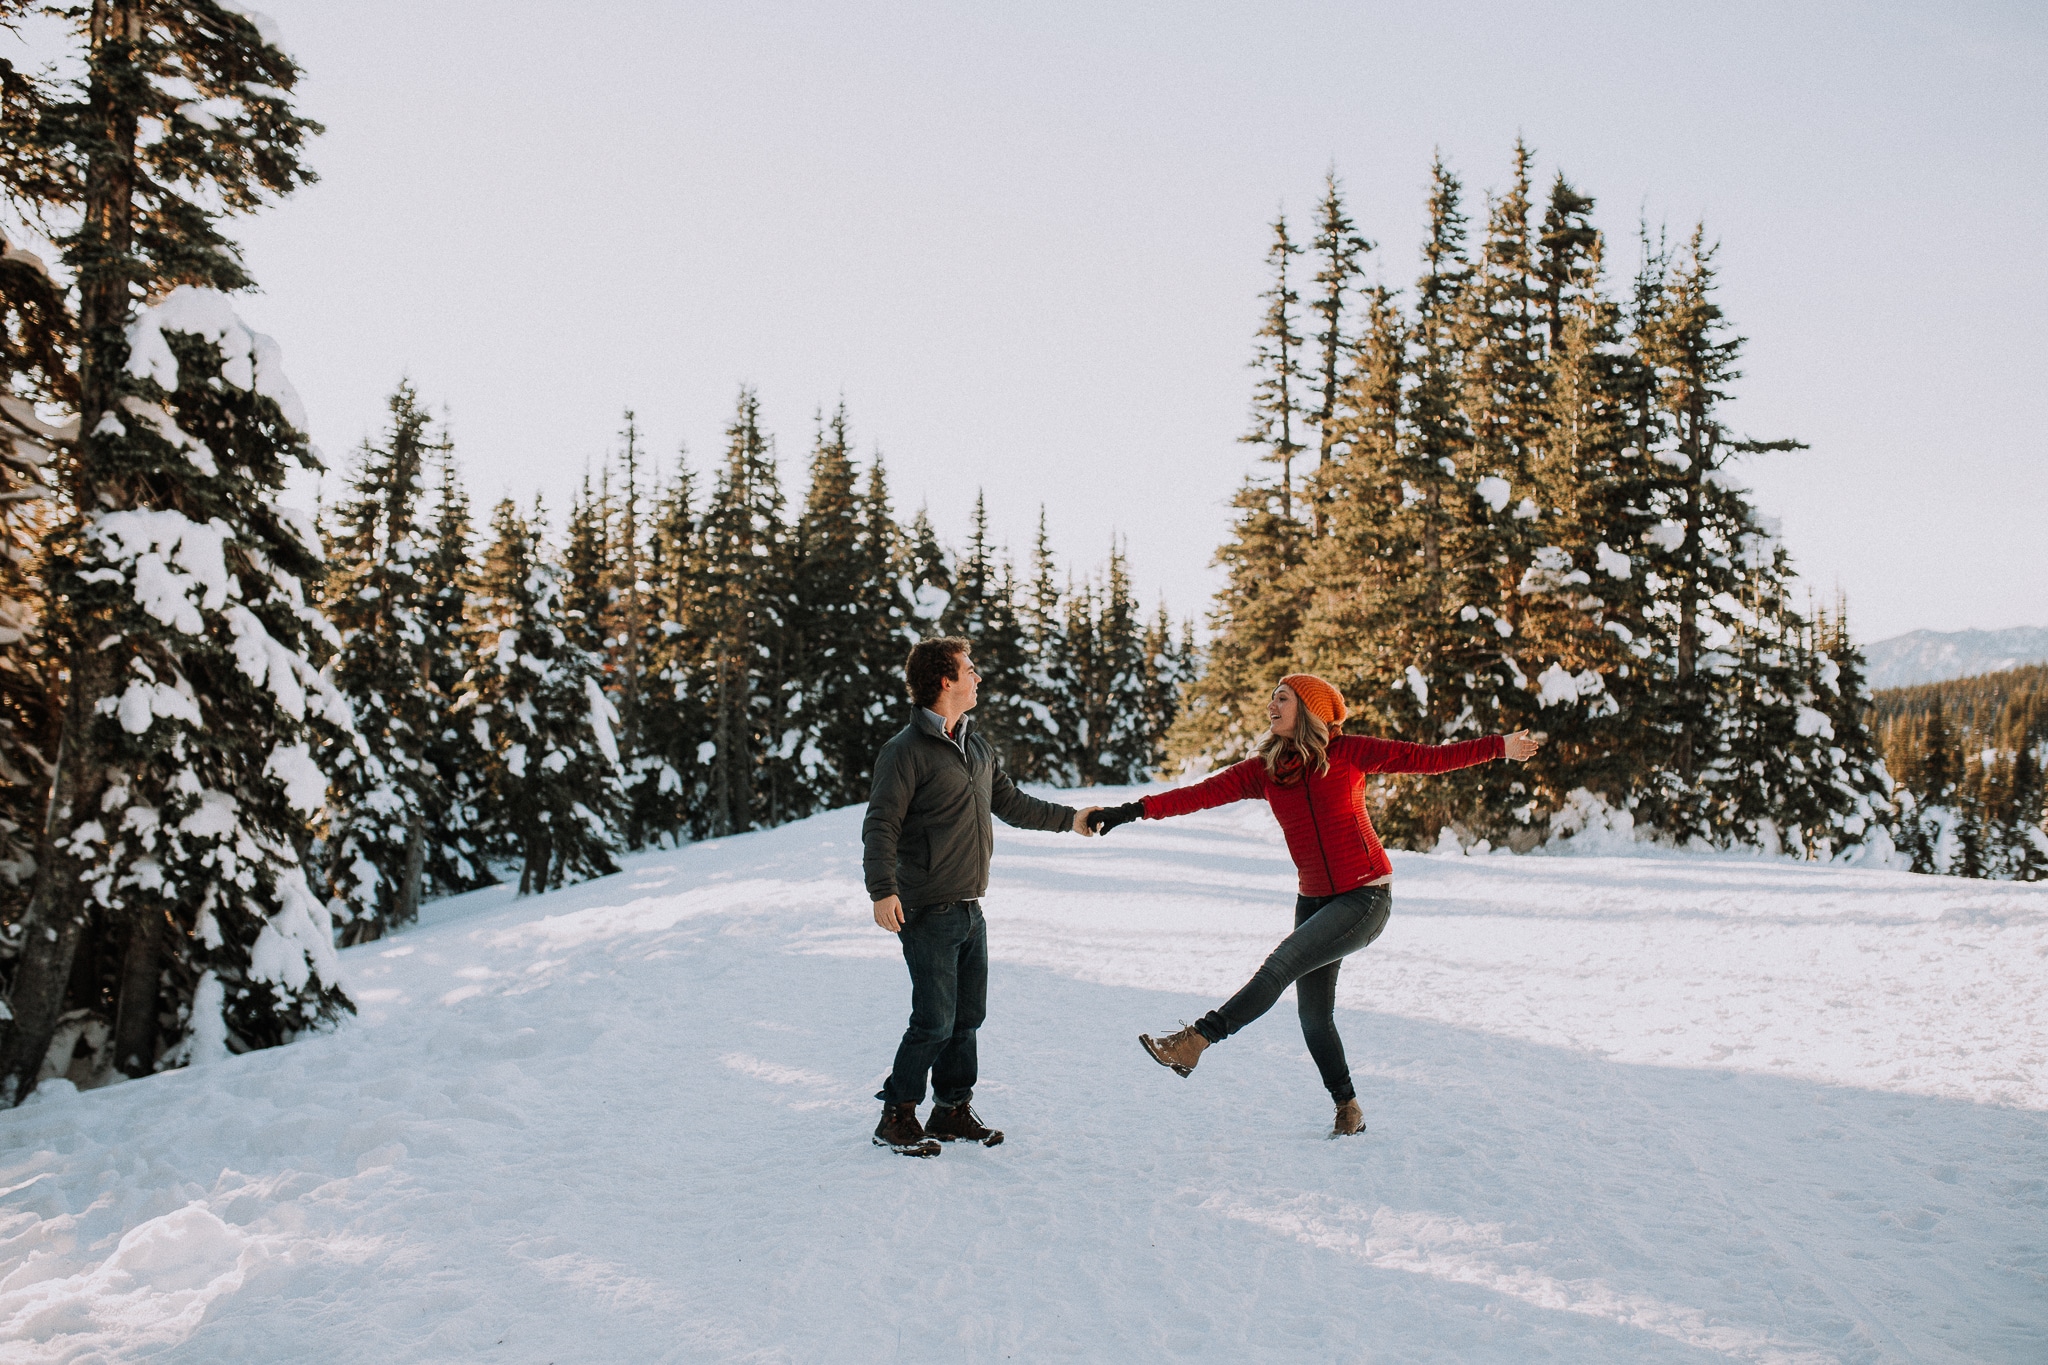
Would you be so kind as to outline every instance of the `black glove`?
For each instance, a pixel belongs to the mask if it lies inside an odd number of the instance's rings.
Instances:
[[[1088,815],[1088,825],[1095,834],[1104,835],[1119,826],[1143,817],[1144,809],[1142,799],[1117,806],[1098,809]]]

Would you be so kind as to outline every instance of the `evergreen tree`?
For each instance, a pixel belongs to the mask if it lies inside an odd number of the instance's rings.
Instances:
[[[452,452],[444,437],[439,454],[435,506],[428,550],[423,566],[424,669],[436,720],[424,745],[424,767],[436,779],[428,789],[424,878],[437,895],[455,894],[494,883],[491,861],[516,857],[517,849],[495,832],[487,819],[489,752],[468,718],[453,714],[474,653],[472,598],[475,592],[470,501],[460,482]]]
[[[613,576],[610,623],[615,700],[620,719],[618,739],[625,771],[630,775],[645,771],[643,726],[650,647],[659,638],[649,634],[653,622],[647,576],[647,530],[642,513],[643,474],[636,414],[627,408],[619,435],[621,447],[618,465],[621,486],[612,545]],[[638,805],[628,798],[625,834],[628,847],[637,849],[646,842],[647,834],[633,814]]]
[[[966,551],[959,559],[952,592],[940,622],[941,633],[970,640],[981,677],[976,725],[991,742],[1013,778],[1030,767],[1030,734],[1036,720],[1025,704],[1029,693],[1030,659],[1025,629],[1015,603],[1013,577],[1007,564],[999,564],[989,540],[985,501],[978,491]]]
[[[733,422],[727,427],[728,453],[702,522],[698,571],[706,651],[702,665],[712,723],[712,749],[707,798],[711,833],[733,834],[801,812],[790,809],[793,784],[783,771],[799,732],[782,724],[787,714],[780,673],[788,601],[783,500],[767,436],[759,427],[759,401],[750,389],[742,389]]]
[[[2044,819],[2048,819],[2048,808],[2044,808],[2044,785],[2039,754],[2033,744],[2023,743],[2014,750],[2010,772],[2010,812],[2004,832],[2003,876],[2016,881],[2048,881],[2048,829],[2044,829]]]
[[[1069,736],[1075,720],[1076,681],[1071,671],[1062,601],[1045,509],[1041,504],[1033,545],[1032,578],[1028,589],[1010,599],[1018,602],[1023,656],[1022,675],[1016,722],[1007,736],[1006,766],[1016,780],[1068,786],[1079,781],[1079,774],[1069,765]]]
[[[578,495],[572,500],[561,561],[562,628],[575,646],[600,662],[609,693],[613,692],[612,666],[614,598],[613,515],[608,468],[594,489],[587,470]]]
[[[53,577],[74,618],[101,624],[125,685],[81,739],[109,757],[97,819],[75,824],[65,852],[86,864],[85,891],[127,934],[114,1005],[115,1062],[129,1074],[278,1043],[352,1008],[339,983],[328,910],[310,888],[302,855],[308,823],[327,801],[327,776],[314,756],[352,739],[349,706],[317,667],[336,642],[331,626],[307,604],[304,586],[322,570],[313,529],[276,505],[289,467],[316,468],[296,396],[279,370],[275,344],[245,329],[220,293],[182,286],[141,316],[128,332],[127,401],[100,426],[132,472],[173,491],[170,506],[107,509],[61,537]]]
[[[430,548],[416,523],[427,461],[440,448],[428,432],[430,419],[411,384],[403,380],[388,400],[392,424],[381,445],[365,442],[351,478],[351,497],[337,511],[338,531],[329,538],[326,611],[342,642],[329,672],[357,718],[357,734],[336,751],[325,854],[334,915],[343,922],[344,943],[369,941],[416,918],[422,892],[430,814],[447,803],[427,748],[443,722],[443,702],[431,687]]]
[[[1132,590],[1125,551],[1113,542],[1099,595],[1093,635],[1096,642],[1102,723],[1090,755],[1094,777],[1084,785],[1143,782],[1154,765],[1155,740],[1153,664],[1147,653],[1146,632]]]
[[[1643,623],[1653,597],[1639,551],[1649,525],[1647,463],[1632,421],[1637,370],[1621,330],[1621,309],[1602,290],[1603,239],[1589,221],[1594,204],[1559,175],[1553,183],[1527,276],[1516,275],[1512,295],[1518,320],[1528,308],[1535,326],[1508,328],[1511,355],[1526,344],[1541,366],[1533,381],[1517,380],[1496,388],[1492,430],[1519,460],[1524,481],[1509,516],[1528,533],[1510,552],[1515,578],[1505,651],[1530,684],[1502,697],[1503,728],[1529,726],[1546,732],[1551,743],[1506,783],[1509,796],[1529,798],[1515,814],[1548,817],[1584,788],[1620,809],[1658,756],[1640,741],[1639,706],[1650,676],[1639,663],[1648,653]],[[1518,156],[1517,196],[1526,181],[1526,165]],[[1536,397],[1541,409],[1530,413],[1523,395]],[[1512,260],[1517,247],[1495,253]],[[1510,833],[1514,847],[1528,836]]]
[[[1253,365],[1261,374],[1254,388],[1253,425],[1241,440],[1264,448],[1262,459],[1280,466],[1277,486],[1248,478],[1232,500],[1237,512],[1231,539],[1219,550],[1215,561],[1226,570],[1227,581],[1210,614],[1213,637],[1207,671],[1191,690],[1169,740],[1169,755],[1179,761],[1202,761],[1241,754],[1265,728],[1265,696],[1293,662],[1307,588],[1302,576],[1311,540],[1310,529],[1295,517],[1292,463],[1303,448],[1293,429],[1304,387],[1292,314],[1299,298],[1287,279],[1288,262],[1301,251],[1290,241],[1283,215],[1274,222],[1275,241],[1267,256],[1275,281],[1264,296],[1269,307],[1256,339]]]
[[[1816,698],[1812,705],[1826,717],[1830,741],[1824,794],[1830,804],[1826,819],[1814,830],[1813,852],[1821,858],[1889,865],[1896,851],[1896,835],[1890,822],[1895,786],[1879,756],[1870,726],[1871,700],[1865,679],[1864,657],[1849,632],[1846,601],[1838,597],[1834,613],[1819,612],[1814,670],[1810,688]]]
[[[930,522],[927,508],[920,508],[903,541],[902,581],[910,601],[916,639],[926,638],[938,631],[950,608],[955,586],[949,558]]]
[[[1252,365],[1260,374],[1254,389],[1251,428],[1240,440],[1264,448],[1263,458],[1279,466],[1280,477],[1277,489],[1282,517],[1293,520],[1294,462],[1305,447],[1297,438],[1295,426],[1307,384],[1302,372],[1302,338],[1294,329],[1299,296],[1288,281],[1289,262],[1302,251],[1291,241],[1283,214],[1273,223],[1274,241],[1267,258],[1274,282],[1263,296],[1268,307],[1256,336]]]
[[[644,683],[640,691],[637,748],[627,780],[629,838],[644,843],[657,838],[704,837],[709,831],[705,799],[713,754],[712,717],[705,662],[709,654],[699,570],[699,532],[693,506],[693,480],[686,461],[679,459],[675,476],[656,498],[646,556],[647,605],[641,652]]]
[[[1143,755],[1130,780],[1137,781],[1145,774],[1163,771],[1167,755],[1167,740],[1180,711],[1182,688],[1198,678],[1200,659],[1195,642],[1192,620],[1186,621],[1177,636],[1165,602],[1162,598],[1155,618],[1146,630],[1142,644],[1144,664],[1143,734],[1146,738]]]
[[[0,984],[19,944],[14,937],[38,864],[36,845],[47,801],[49,772],[54,763],[62,695],[59,642],[50,635],[44,587],[44,541],[57,514],[50,468],[68,433],[37,416],[38,406],[75,410],[77,389],[68,358],[76,337],[61,292],[38,257],[0,238]],[[18,87],[27,96],[37,89],[8,70],[0,70],[0,92],[11,104]],[[0,183],[12,191],[20,175],[7,159],[0,159]],[[11,109],[0,115],[0,128],[12,130],[19,118]]]
[[[874,584],[863,571],[862,526],[856,472],[849,447],[846,408],[842,401],[829,420],[819,415],[805,502],[792,536],[790,657],[795,723],[801,731],[797,776],[821,807],[833,808],[866,801],[873,759],[872,730],[866,711],[876,691],[863,646]]]
[[[538,506],[530,522],[508,498],[493,511],[492,540],[484,559],[477,610],[476,653],[457,710],[490,753],[488,816],[520,852],[522,895],[560,887],[572,878],[616,872],[612,843],[621,792],[615,710],[602,685],[602,659],[578,642],[563,600],[563,573],[545,559],[538,531],[543,522]]]
[[[861,496],[858,570],[862,600],[867,604],[860,641],[863,691],[847,700],[847,710],[862,717],[868,732],[862,748],[871,756],[906,722],[910,700],[903,681],[907,650],[925,634],[915,598],[918,589],[913,575],[904,571],[909,541],[893,516],[883,458],[877,451],[870,465]],[[928,564],[915,574],[927,576],[934,570]]]
[[[1326,173],[1323,199],[1317,209],[1316,231],[1310,246],[1319,263],[1314,279],[1316,291],[1309,308],[1316,316],[1315,420],[1319,446],[1318,464],[1309,482],[1311,534],[1320,537],[1324,531],[1325,506],[1334,450],[1342,432],[1337,418],[1347,361],[1356,343],[1346,330],[1346,304],[1359,286],[1364,258],[1373,245],[1357,232],[1344,207],[1340,185],[1333,169]]]
[[[193,1056],[225,1037],[246,1046],[275,1041],[346,1006],[327,968],[326,946],[298,943],[326,914],[311,898],[285,827],[297,819],[278,779],[261,771],[272,753],[302,752],[306,714],[283,711],[290,686],[266,703],[224,677],[203,732],[168,716],[139,733],[114,724],[121,701],[138,685],[175,695],[211,672],[210,649],[137,619],[128,585],[145,555],[166,566],[186,551],[211,572],[212,508],[232,530],[222,534],[273,572],[235,576],[250,596],[236,605],[192,606],[206,639],[236,611],[259,623],[281,653],[304,662],[312,624],[274,604],[317,572],[318,552],[281,523],[269,504],[287,462],[311,463],[294,413],[279,408],[275,350],[230,321],[220,295],[252,284],[219,222],[308,182],[299,147],[319,128],[291,109],[298,68],[248,17],[207,0],[162,5],[112,0],[60,14],[74,40],[75,76],[31,99],[16,80],[3,80],[9,196],[23,194],[22,167],[32,167],[32,203],[68,223],[57,237],[77,300],[79,434],[66,469],[64,547],[49,587],[69,643],[66,708],[51,801],[0,1048],[0,1103],[20,1099],[44,1057],[89,922],[121,946],[116,1029],[123,1065],[148,1066],[154,1054],[136,1041],[156,1031],[164,956],[197,965],[194,997],[178,1001]],[[142,831],[107,838],[113,792],[183,822],[206,792],[235,802],[222,833],[166,832],[153,864],[175,879],[172,892],[116,893]],[[284,851],[236,861],[234,877],[185,862],[201,846],[246,835]],[[150,545],[108,528],[172,527],[171,517],[203,529]],[[164,763],[183,763],[188,789],[155,801]],[[202,396],[177,378],[216,370],[222,387]],[[242,658],[273,658],[246,621]],[[197,939],[168,945],[173,908]],[[162,295],[164,311],[138,319],[138,300]],[[311,779],[289,783],[294,798],[311,791]],[[253,775],[236,755],[256,755]]]
[[[1683,255],[1668,271],[1637,327],[1637,349],[1652,379],[1661,445],[1653,457],[1663,468],[1655,494],[1666,531],[1649,563],[1662,582],[1660,611],[1650,623],[1659,677],[1653,722],[1672,738],[1673,756],[1649,802],[1653,820],[1673,837],[1701,836],[1718,841],[1748,839],[1768,815],[1767,775],[1772,761],[1771,738],[1782,732],[1797,703],[1778,678],[1759,674],[1739,689],[1723,685],[1746,662],[1782,668],[1782,650],[1769,646],[1751,655],[1743,651],[1759,630],[1757,614],[1773,585],[1744,579],[1762,569],[1766,580],[1777,572],[1778,558],[1758,546],[1774,541],[1726,467],[1743,454],[1800,448],[1796,441],[1750,441],[1730,437],[1719,416],[1744,341],[1729,331],[1714,293],[1713,252],[1701,227],[1694,232]]]

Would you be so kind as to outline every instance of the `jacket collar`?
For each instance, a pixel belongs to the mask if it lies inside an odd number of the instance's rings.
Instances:
[[[920,730],[946,743],[959,746],[964,752],[971,715],[963,715],[955,725],[953,736],[949,737],[939,716],[928,708],[920,706],[917,711],[914,722]]]

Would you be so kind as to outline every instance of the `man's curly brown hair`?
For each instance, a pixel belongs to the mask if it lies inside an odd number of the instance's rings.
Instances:
[[[931,708],[939,698],[944,680],[959,680],[959,661],[971,648],[969,641],[959,637],[939,637],[918,642],[909,653],[905,667],[907,685],[913,700],[922,707]]]

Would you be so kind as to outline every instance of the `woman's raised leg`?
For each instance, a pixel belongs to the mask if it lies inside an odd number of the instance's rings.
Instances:
[[[1297,906],[1297,927],[1273,952],[1245,986],[1222,1006],[1199,1019],[1193,1027],[1212,1044],[1231,1035],[1268,1011],[1287,987],[1312,972],[1335,963],[1370,944],[1384,929],[1391,912],[1391,887],[1384,884],[1359,888],[1328,899],[1302,897]]]

